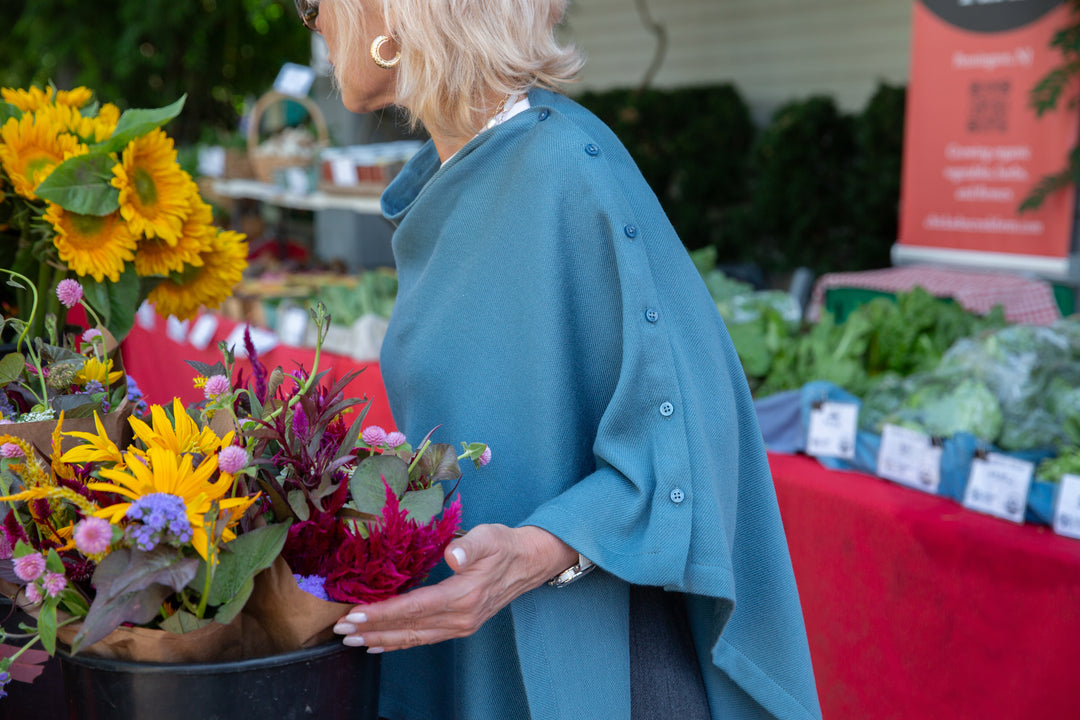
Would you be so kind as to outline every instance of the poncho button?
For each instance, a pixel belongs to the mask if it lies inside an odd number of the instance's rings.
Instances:
[[[590,143],[585,146],[585,151],[591,156],[596,156],[600,153],[600,149],[595,143]]]
[[[548,109],[544,109],[540,111],[538,117],[539,121],[544,121],[549,117],[550,113]]]
[[[646,310],[645,316],[648,322],[652,323],[656,323],[658,319],[658,312],[654,309],[650,308]]]
[[[671,402],[665,402],[660,405],[659,411],[663,417],[669,417],[673,414],[674,408]]]
[[[638,233],[636,226],[630,224],[624,225],[624,232],[627,237],[632,239],[636,237]]]
[[[669,496],[672,502],[676,504],[680,504],[685,499],[685,495],[681,488],[675,487],[671,492]]]

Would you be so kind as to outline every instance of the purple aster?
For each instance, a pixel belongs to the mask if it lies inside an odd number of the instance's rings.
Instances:
[[[87,394],[92,394],[105,392],[105,388],[101,382],[97,380],[89,380],[84,386],[83,392]]]
[[[0,671],[0,698],[3,698],[7,696],[7,693],[5,689],[6,685],[10,683],[12,679],[12,677],[10,673],[6,671]]]
[[[85,555],[97,555],[105,552],[111,543],[112,537],[112,525],[102,518],[90,516],[79,522],[74,531],[74,537],[77,549]]]
[[[62,304],[69,309],[72,308],[79,303],[83,296],[83,289],[80,283],[72,278],[61,280],[56,289],[57,296]]]
[[[42,582],[44,590],[50,598],[57,598],[67,585],[67,580],[63,573],[46,572]]]
[[[362,433],[362,439],[364,443],[370,446],[378,446],[386,442],[387,434],[385,430],[379,426],[373,425],[364,429]]]
[[[478,460],[480,466],[486,466],[490,461],[492,456],[492,452],[490,446],[487,446],[480,456]]]
[[[231,390],[231,385],[228,377],[219,374],[207,378],[204,388],[204,396],[208,399],[212,399],[218,396],[226,393]]]
[[[305,576],[294,573],[294,577],[300,589],[321,600],[329,601],[330,599],[325,589],[325,578],[315,575]]]
[[[248,461],[247,451],[241,446],[231,445],[221,450],[219,454],[218,461],[218,465],[221,472],[232,474],[237,473],[245,467]]]
[[[82,334],[81,338],[84,343],[89,343],[98,338],[102,337],[101,331],[95,328],[92,328],[87,330]]]
[[[143,551],[150,551],[163,542],[177,546],[190,541],[193,533],[186,511],[186,506],[183,499],[173,494],[159,492],[145,495],[130,506],[124,517],[142,523],[129,525],[127,529],[127,536]]]
[[[385,442],[388,447],[392,449],[396,448],[402,445],[406,442],[406,436],[402,433],[395,431],[387,434]]]
[[[24,456],[24,452],[16,443],[7,442],[0,445],[0,456],[11,459],[14,458],[19,458]]]
[[[14,570],[17,577],[25,582],[31,583],[38,579],[45,572],[46,566],[46,561],[44,556],[39,553],[33,553],[14,559]]]

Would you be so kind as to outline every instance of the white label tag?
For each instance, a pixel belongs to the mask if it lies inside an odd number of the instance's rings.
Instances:
[[[214,314],[204,314],[197,319],[191,329],[188,335],[189,342],[197,349],[202,350],[208,346],[219,325],[219,320]]]
[[[1053,522],[1053,528],[1056,533],[1080,540],[1080,476],[1065,474],[1061,479],[1054,511]]]
[[[200,175],[211,177],[220,177],[224,176],[226,167],[226,152],[224,147],[220,146],[208,146],[199,148],[197,158],[197,167]]]
[[[806,446],[806,451],[809,455],[847,459],[853,459],[855,455],[855,444],[857,429],[858,406],[851,403],[825,402],[811,409]]]
[[[227,346],[232,348],[237,358],[246,358],[247,354],[244,342],[244,329],[249,327],[251,339],[257,354],[261,356],[275,348],[280,343],[277,335],[271,331],[265,329],[247,325],[240,323],[235,326],[225,341]]]
[[[940,467],[942,448],[934,445],[929,435],[890,424],[886,424],[883,428],[880,448],[877,463],[877,474],[882,477],[907,486],[933,494],[937,493],[941,478]]]
[[[305,310],[297,307],[289,307],[282,313],[277,326],[278,335],[283,343],[295,347],[303,347],[309,316]]]
[[[153,330],[156,324],[156,320],[157,314],[153,306],[147,301],[143,301],[136,314],[136,318],[139,325],[146,330]]]
[[[315,78],[315,71],[309,67],[290,62],[283,65],[273,85],[274,90],[283,94],[303,97],[308,95]]]
[[[354,186],[358,184],[358,177],[355,164],[350,158],[342,157],[336,157],[330,160],[331,173],[334,184],[341,186]]]
[[[985,459],[976,457],[973,461],[962,504],[970,509],[1018,523],[1023,523],[1027,497],[1033,474],[1034,467],[1032,463],[996,453],[989,453]]]
[[[309,189],[309,184],[308,173],[304,168],[296,167],[290,167],[285,169],[285,184],[288,191],[296,194],[303,195],[307,193]]]
[[[187,320],[181,321],[171,314],[166,321],[166,333],[169,338],[175,342],[181,344],[186,343],[189,324]]]

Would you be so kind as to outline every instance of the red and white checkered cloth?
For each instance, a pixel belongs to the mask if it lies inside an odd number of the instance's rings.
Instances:
[[[1008,322],[1047,325],[1062,317],[1051,286],[1047,281],[1002,273],[964,271],[921,265],[912,265],[859,272],[831,273],[823,275],[816,281],[807,310],[807,318],[815,322],[820,316],[826,290],[833,288],[858,288],[890,292],[907,291],[918,285],[937,297],[951,297],[967,310],[980,314],[988,313],[996,305],[1002,305]]]

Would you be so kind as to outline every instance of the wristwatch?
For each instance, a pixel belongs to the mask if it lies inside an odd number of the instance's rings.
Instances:
[[[561,588],[577,580],[590,572],[596,567],[594,563],[579,553],[578,554],[578,562],[560,573],[548,581],[549,585],[556,588]]]

